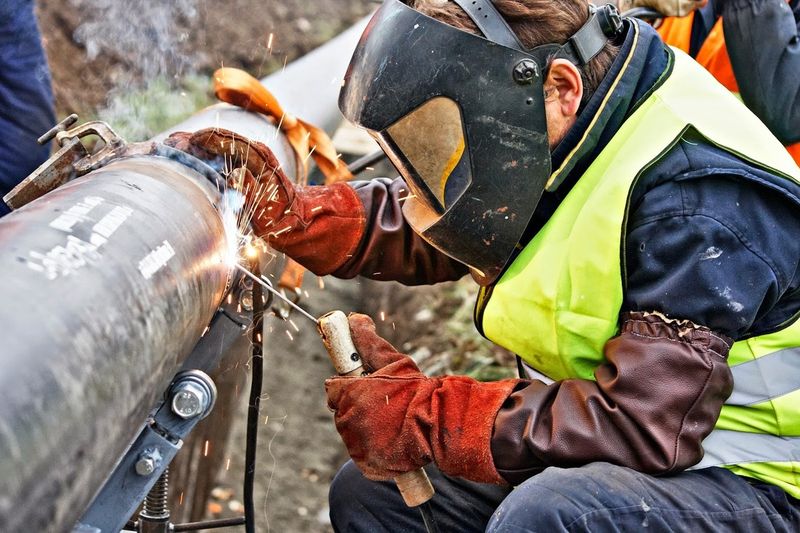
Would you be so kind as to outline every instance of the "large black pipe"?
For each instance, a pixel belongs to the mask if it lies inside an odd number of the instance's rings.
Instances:
[[[158,156],[139,156],[116,161],[55,191],[0,220],[0,291],[3,301],[1,321],[3,332],[0,362],[0,531],[47,531],[71,523],[97,489],[96,479],[108,473],[168,384],[174,370],[193,347],[213,315],[223,295],[230,272],[228,238],[215,205],[210,182],[186,166]],[[69,506],[61,505],[68,491]]]
[[[0,219],[0,489],[0,531],[69,531],[143,424],[147,414],[204,331],[222,299],[229,274],[229,239],[215,204],[216,192],[207,179],[186,165],[157,155],[137,155],[120,159],[67,184]],[[266,81],[288,110],[329,130],[341,119],[335,104],[339,83],[363,22]],[[225,105],[212,107],[173,129],[189,131],[215,125],[270,144],[291,175],[296,160],[283,137],[263,118]]]

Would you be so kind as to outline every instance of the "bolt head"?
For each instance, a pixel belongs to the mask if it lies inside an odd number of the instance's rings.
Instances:
[[[154,459],[150,457],[145,456],[140,458],[135,464],[135,470],[138,475],[143,476],[148,476],[152,474],[155,470],[156,465]]]
[[[240,295],[240,302],[244,310],[249,311],[253,311],[253,295],[252,290],[243,290]]]
[[[517,83],[522,85],[529,84],[539,75],[538,65],[532,59],[523,59],[516,64],[513,70],[513,75],[514,79]]]
[[[195,383],[191,382],[187,382],[178,384],[174,391],[172,399],[171,406],[173,413],[184,419],[193,418],[203,414],[206,410],[210,400],[208,395],[202,387]]]

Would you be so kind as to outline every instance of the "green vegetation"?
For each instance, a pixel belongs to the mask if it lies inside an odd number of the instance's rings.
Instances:
[[[143,141],[178,123],[200,109],[215,102],[211,90],[211,81],[208,76],[194,74],[183,78],[176,85],[163,78],[152,79],[145,87],[134,88],[122,86],[110,95],[110,104],[97,112],[97,118],[106,122],[120,135],[129,142]]]

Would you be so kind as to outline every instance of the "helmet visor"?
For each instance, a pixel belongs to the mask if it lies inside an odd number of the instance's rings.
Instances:
[[[485,285],[496,279],[513,253],[535,209],[550,173],[550,157],[545,119],[542,71],[547,59],[545,51],[524,52],[494,43],[426,16],[397,0],[386,0],[367,27],[355,51],[340,94],[339,105],[346,118],[371,132],[412,190],[402,207],[405,219],[428,243],[471,268]],[[523,63],[531,74],[521,82],[515,73]]]
[[[428,101],[389,127],[383,135],[388,143],[392,144],[407,162],[407,167],[414,175],[414,179],[407,182],[419,199],[428,203],[430,207],[441,213],[454,203],[469,185],[469,179],[466,172],[458,172],[460,164],[465,155],[466,142],[461,114],[458,104],[449,98],[437,97]]]

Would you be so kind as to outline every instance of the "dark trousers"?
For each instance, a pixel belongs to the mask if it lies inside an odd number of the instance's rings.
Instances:
[[[447,477],[431,466],[426,469],[437,491],[432,501],[436,521],[441,532],[546,532],[571,531],[610,532],[633,531],[730,532],[800,532],[800,503],[775,486],[760,483],[735,475],[720,467],[684,472],[673,476],[655,477],[605,463],[594,463],[580,468],[549,468],[513,489],[474,483]],[[352,462],[347,462],[337,474],[330,488],[331,521],[336,532],[425,532],[418,511],[405,506],[392,482],[372,482],[364,478]]]

